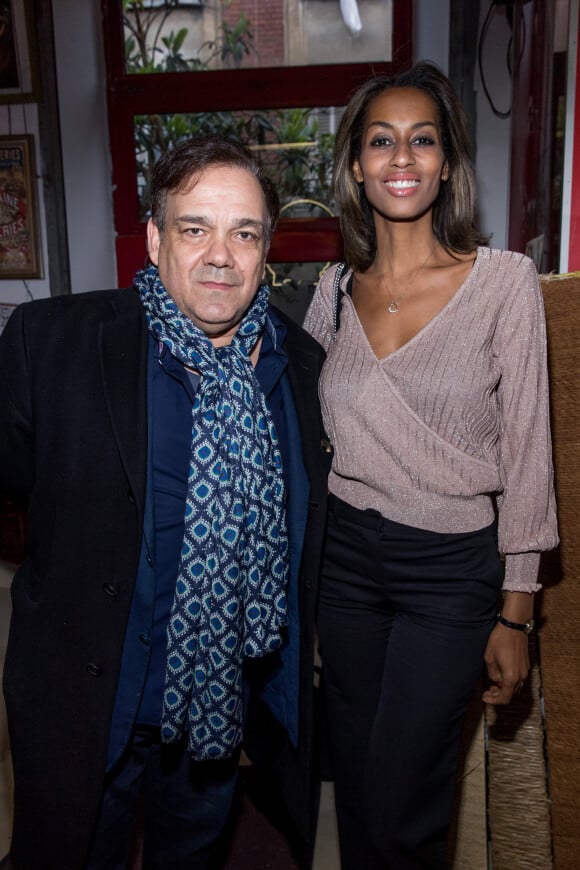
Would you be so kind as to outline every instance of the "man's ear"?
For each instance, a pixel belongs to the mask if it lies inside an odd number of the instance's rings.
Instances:
[[[161,235],[159,229],[154,221],[150,218],[147,224],[147,249],[149,258],[154,265],[158,266],[158,253],[161,239]]]

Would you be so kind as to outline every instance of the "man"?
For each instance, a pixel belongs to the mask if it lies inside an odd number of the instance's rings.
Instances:
[[[278,210],[277,195],[248,150],[228,140],[190,140],[163,156],[153,172],[148,241],[151,266],[137,275],[133,288],[42,300],[18,308],[0,340],[0,487],[29,494],[29,554],[12,583],[13,609],[4,676],[15,782],[12,866],[18,870],[125,869],[133,846],[137,805],[143,821],[144,868],[208,868],[212,848],[228,817],[234,791],[245,712],[249,704],[248,742],[262,748],[261,764],[273,766],[306,854],[313,844],[312,752],[313,611],[322,536],[326,485],[316,385],[323,354],[315,342],[267,304],[268,288],[260,282]]]

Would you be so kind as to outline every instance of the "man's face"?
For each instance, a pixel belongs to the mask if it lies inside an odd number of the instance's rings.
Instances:
[[[263,278],[266,257],[265,232],[267,217],[265,200],[259,181],[245,169],[229,166],[216,166],[204,170],[185,191],[167,194],[165,225],[162,234],[151,219],[148,224],[148,247],[150,259],[158,268],[161,281],[179,309],[208,336],[216,347],[230,343]]]

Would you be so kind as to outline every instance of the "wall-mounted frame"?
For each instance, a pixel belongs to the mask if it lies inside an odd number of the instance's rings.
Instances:
[[[32,135],[0,136],[0,279],[33,278],[41,278],[41,263],[39,246],[38,217],[34,155],[34,139]]]
[[[0,103],[13,103],[38,102],[40,98],[40,84],[38,51],[31,0],[1,0],[0,5]]]

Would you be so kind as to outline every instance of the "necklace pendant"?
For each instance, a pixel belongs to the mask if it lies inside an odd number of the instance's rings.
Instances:
[[[398,301],[394,300],[389,305],[387,311],[391,314],[395,314],[399,311]]]

